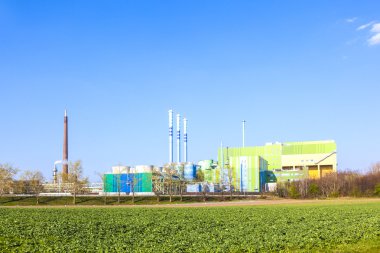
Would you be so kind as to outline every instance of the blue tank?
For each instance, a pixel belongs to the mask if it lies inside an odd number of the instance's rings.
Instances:
[[[196,165],[192,164],[186,164],[184,167],[184,179],[190,181],[195,180],[196,178]]]

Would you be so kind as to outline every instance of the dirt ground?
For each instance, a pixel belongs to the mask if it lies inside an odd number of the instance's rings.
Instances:
[[[227,201],[220,202],[188,203],[156,204],[150,205],[114,205],[110,206],[98,205],[80,205],[74,206],[70,205],[66,206],[62,205],[52,206],[1,206],[0,208],[95,208],[93,207],[100,208],[189,208],[212,207],[242,206],[256,206],[279,205],[288,205],[329,204],[345,204],[376,203],[380,203],[380,198],[341,198],[337,199],[333,199],[321,200],[316,199],[310,200],[286,199],[263,200],[231,201],[233,202]]]

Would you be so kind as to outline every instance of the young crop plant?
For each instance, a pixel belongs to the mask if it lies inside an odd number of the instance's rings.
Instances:
[[[2,252],[168,252],[326,252],[340,249],[344,252],[364,248],[374,252],[380,252],[380,202],[363,204],[323,204],[279,206],[216,207],[202,208],[55,208],[0,208],[0,248]]]

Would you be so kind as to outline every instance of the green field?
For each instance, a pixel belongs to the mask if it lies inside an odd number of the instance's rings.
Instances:
[[[222,207],[192,208],[75,208],[0,208],[0,248],[2,252],[12,251],[25,252],[69,252],[98,251],[121,252],[254,252],[301,251],[376,252],[380,252],[380,202],[348,204],[345,202],[338,204],[278,205],[274,206]]]

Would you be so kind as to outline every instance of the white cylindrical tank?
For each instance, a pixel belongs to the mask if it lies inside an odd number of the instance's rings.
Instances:
[[[113,166],[112,169],[113,174],[117,174],[128,173],[130,172],[130,167],[128,166]]]
[[[185,180],[192,181],[196,179],[196,165],[195,165],[192,163],[186,163],[184,166],[184,176]]]
[[[136,173],[152,173],[153,171],[153,167],[155,166],[151,165],[138,165],[137,167],[136,165],[135,172]]]

